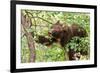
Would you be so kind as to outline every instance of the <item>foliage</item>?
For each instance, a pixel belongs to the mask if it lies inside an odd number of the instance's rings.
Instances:
[[[30,29],[27,30],[31,32],[33,31],[34,33],[34,40],[37,40],[38,35],[41,35],[48,36],[48,32],[51,27],[54,23],[59,20],[66,25],[70,25],[74,23],[75,23],[83,27],[88,33],[88,37],[82,38],[76,37],[72,38],[68,44],[66,44],[66,47],[67,51],[69,47],[72,49],[76,50],[74,51],[79,51],[83,49],[84,51],[88,51],[88,55],[89,55],[90,45],[90,18],[89,13],[80,13],[76,12],[78,13],[70,12],[64,12],[48,11],[40,11],[36,10],[38,11],[30,10],[22,10],[22,12],[24,15],[28,15],[31,19],[32,23],[32,25]],[[64,53],[65,51],[56,43],[55,43],[50,47],[48,47],[44,45],[40,44],[36,42],[35,41],[36,53],[36,62],[46,62],[50,61],[48,62],[53,61],[64,61],[65,59]],[[26,37],[25,36],[21,38],[21,62],[24,63],[29,62],[29,51]]]
[[[60,46],[54,43],[50,48],[49,46],[49,48],[40,44],[37,44],[39,48],[36,48],[36,53],[37,53],[36,55],[37,59],[36,57],[36,62],[46,62],[59,61],[63,61],[65,59],[64,54],[64,50],[60,48]]]

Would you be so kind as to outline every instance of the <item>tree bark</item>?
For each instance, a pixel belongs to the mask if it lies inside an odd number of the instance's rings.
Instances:
[[[35,62],[36,54],[35,50],[35,46],[33,38],[31,33],[26,33],[27,41],[28,41],[28,45],[30,52],[30,62]]]
[[[69,61],[69,55],[65,47],[63,49],[64,51],[65,61]]]
[[[69,56],[67,51],[65,51],[65,58],[67,62],[69,60]]]
[[[35,62],[36,54],[35,49],[35,45],[34,40],[31,33],[26,30],[27,29],[29,29],[31,21],[29,21],[31,20],[27,18],[21,13],[22,14],[21,17],[21,25],[24,30],[26,38],[27,38],[28,45],[30,52],[30,59],[29,57],[30,62]],[[27,23],[27,22],[28,22],[29,23]],[[27,28],[26,26],[27,25]]]

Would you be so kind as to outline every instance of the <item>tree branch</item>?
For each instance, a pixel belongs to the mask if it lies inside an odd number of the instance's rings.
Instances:
[[[26,10],[25,11],[27,14],[29,14],[27,13],[31,14],[32,18],[38,18],[43,20],[44,21],[49,22],[47,23],[52,24],[54,23],[50,22],[49,21],[42,18],[38,16],[33,16],[32,13],[31,13]]]

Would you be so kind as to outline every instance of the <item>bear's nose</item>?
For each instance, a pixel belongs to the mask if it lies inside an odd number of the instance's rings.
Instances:
[[[51,36],[52,32],[50,31],[49,30],[48,35]]]

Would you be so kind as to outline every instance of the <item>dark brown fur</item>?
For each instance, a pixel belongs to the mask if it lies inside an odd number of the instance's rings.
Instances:
[[[52,44],[52,43],[49,38],[48,38],[44,36],[38,36],[38,43],[44,44],[44,45],[48,46]]]
[[[80,37],[84,37],[87,36],[86,30],[78,25],[77,24],[73,24],[70,26],[59,23],[61,22],[59,20],[58,22],[54,24],[51,28],[50,32],[49,32],[51,35],[51,37],[56,39],[56,41],[60,42],[61,46],[63,47],[66,45],[64,44],[68,44],[67,43],[72,37],[76,36]]]

